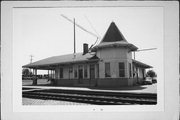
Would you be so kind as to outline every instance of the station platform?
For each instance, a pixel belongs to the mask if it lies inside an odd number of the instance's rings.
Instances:
[[[93,91],[108,92],[118,92],[133,93],[149,93],[156,94],[157,92],[157,84],[153,84],[151,85],[144,85],[132,86],[128,87],[112,88],[97,88],[93,87],[95,88],[78,87],[66,87],[54,86],[50,86],[40,85],[34,86],[26,85],[28,86],[24,85],[23,88],[26,89],[22,91],[30,91],[32,87],[32,89],[55,89],[70,90],[76,90],[89,91]],[[29,87],[30,89],[28,90]]]

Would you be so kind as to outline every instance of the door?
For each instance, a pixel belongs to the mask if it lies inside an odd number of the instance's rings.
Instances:
[[[82,65],[79,65],[78,70],[79,82],[80,84],[83,83],[83,69]]]
[[[90,79],[95,79],[95,65],[93,64],[91,65],[90,66]]]

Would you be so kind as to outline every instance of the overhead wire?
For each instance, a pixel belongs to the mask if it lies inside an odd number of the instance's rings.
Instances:
[[[100,38],[100,36],[96,30],[93,26],[92,24],[86,15],[84,15],[84,16],[93,30],[97,35],[98,36],[94,44],[92,44],[90,48],[88,49],[90,49],[97,43]]]
[[[78,24],[76,22],[75,25],[84,31],[96,37],[99,37],[97,35],[87,30]],[[66,15],[61,14],[62,17],[66,19],[72,23],[74,23],[72,20],[65,16]]]

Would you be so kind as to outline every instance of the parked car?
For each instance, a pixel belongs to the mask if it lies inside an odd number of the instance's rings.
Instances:
[[[150,81],[142,81],[142,85],[152,85],[152,82]]]
[[[155,78],[153,78],[152,81],[152,83],[157,83],[157,79]]]
[[[142,80],[142,85],[151,85],[152,83],[152,78],[150,77],[146,77],[146,78],[143,82]]]

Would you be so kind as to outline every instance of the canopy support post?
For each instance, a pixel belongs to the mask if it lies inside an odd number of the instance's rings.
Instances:
[[[37,85],[37,69],[33,69],[33,85]]]

